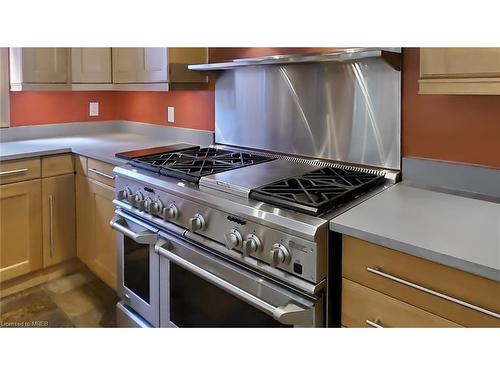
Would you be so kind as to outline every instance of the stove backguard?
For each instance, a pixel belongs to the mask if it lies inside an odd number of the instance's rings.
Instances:
[[[399,170],[400,166],[400,132],[401,73],[380,58],[369,58],[352,62],[323,62],[236,68],[221,72],[216,81],[215,100],[216,124],[215,137],[216,143],[257,149]]]

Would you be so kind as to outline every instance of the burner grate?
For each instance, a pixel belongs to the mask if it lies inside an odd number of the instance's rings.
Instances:
[[[326,167],[303,175],[285,179],[269,184],[251,191],[250,196],[251,198],[315,216],[323,213],[348,201],[365,192],[371,188],[384,182],[384,177],[378,175],[356,171],[345,170],[340,168],[330,167]]]
[[[274,158],[246,153],[219,149],[211,147],[181,151],[173,153],[159,154],[137,158],[133,159],[130,163],[133,166],[144,169],[167,176],[178,178],[197,183],[200,177],[212,174],[226,171],[267,161],[274,160]]]

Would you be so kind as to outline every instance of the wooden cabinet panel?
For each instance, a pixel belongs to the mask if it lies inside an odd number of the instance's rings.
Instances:
[[[75,257],[76,253],[76,230],[75,217],[76,213],[75,204],[75,177],[71,174],[42,179],[43,240],[43,250],[44,268]]]
[[[500,48],[420,48],[420,88],[419,93],[430,94],[500,94]]]
[[[116,254],[117,248],[116,237],[116,232],[110,227],[109,223],[114,214],[115,207],[112,202],[114,195],[114,189],[111,187],[94,180],[77,175],[77,250],[78,256],[91,270],[111,287],[116,290],[117,282],[117,261]]]
[[[21,182],[0,186],[0,282],[40,269],[42,265],[42,232],[41,199],[41,181],[36,180]]]
[[[41,163],[42,173],[42,177],[48,177],[66,174],[73,173],[74,171],[73,159],[71,154],[64,154],[62,155],[58,155],[46,156],[42,157]]]
[[[7,184],[22,181],[40,178],[41,174],[41,167],[40,158],[29,158],[25,159],[0,162],[0,184]]]
[[[22,48],[22,74],[23,78],[22,82],[31,83],[67,83],[68,79],[68,48]]]
[[[500,292],[500,283],[426,260],[364,241],[348,236],[343,236],[343,244],[342,273],[343,277],[393,297],[455,322],[461,325],[471,327],[500,327],[500,319],[433,295],[415,288],[368,271],[368,268],[377,269],[385,273],[468,303],[478,306],[498,314],[500,310]]]
[[[112,79],[111,74],[111,48],[72,48],[71,51],[72,73],[72,83],[111,83]]]
[[[147,83],[168,82],[167,48],[112,48],[113,70],[113,83]]]
[[[204,64],[208,62],[208,48],[168,48],[169,72],[169,83],[203,83],[208,82],[208,77],[206,73],[189,70],[187,65],[194,64]]]
[[[75,169],[76,174],[86,176],[87,174],[87,169],[88,167],[87,162],[87,158],[83,156],[79,155],[73,154],[73,157]]]
[[[87,163],[88,168],[87,173],[88,177],[103,183],[110,186],[114,186],[114,180],[115,178],[113,172],[114,165],[97,160],[88,158]]]
[[[433,327],[460,327],[460,325],[403,302],[344,278],[342,278],[342,325],[346,327],[369,327],[367,320],[386,328]]]

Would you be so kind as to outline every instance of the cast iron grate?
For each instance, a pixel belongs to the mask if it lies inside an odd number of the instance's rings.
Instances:
[[[152,155],[133,159],[129,164],[135,167],[148,170],[159,174],[198,183],[200,177],[229,170],[273,160],[274,158],[246,153],[219,149],[211,147],[207,147],[171,153]]]
[[[384,182],[384,176],[364,172],[352,171],[334,167],[326,167],[303,175],[281,180],[252,190],[250,194],[250,198],[311,215],[317,216],[353,199],[371,188]]]

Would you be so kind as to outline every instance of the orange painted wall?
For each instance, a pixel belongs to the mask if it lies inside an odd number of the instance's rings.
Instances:
[[[10,106],[11,126],[33,125],[42,124],[71,122],[86,121],[100,121],[117,119],[117,96],[112,92],[72,92],[62,91],[60,92],[10,92]],[[89,104],[92,100],[99,102],[100,115],[97,117],[92,117],[88,116]]]
[[[156,124],[171,125],[167,121],[167,106],[173,106],[175,109],[175,122],[173,126],[179,127],[213,131],[215,122],[215,113],[214,90],[207,90],[203,91],[183,91],[161,92],[117,92],[118,115],[120,119],[134,121]]]
[[[10,93],[11,105],[11,126],[88,121],[126,120],[157,124],[166,124],[167,106],[175,106],[175,123],[170,125],[178,127],[214,131],[214,91],[207,91],[150,92],[14,92]],[[99,116],[93,117],[88,116],[88,108],[91,101],[99,102]]]
[[[409,156],[459,162],[500,168],[500,96],[454,95],[418,95],[419,61],[419,48],[404,48],[403,54],[402,134],[402,146],[403,156]]]

